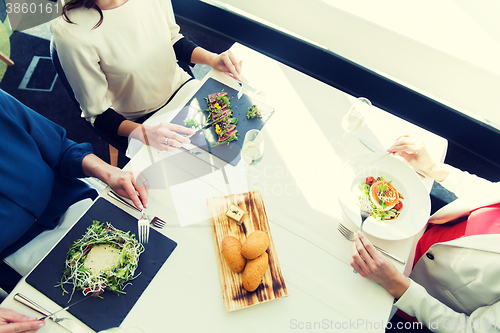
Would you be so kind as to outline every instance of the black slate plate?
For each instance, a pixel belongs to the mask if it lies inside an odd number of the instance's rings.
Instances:
[[[194,135],[191,139],[192,144],[199,147],[215,156],[232,165],[236,165],[241,158],[240,153],[243,143],[245,135],[249,130],[254,129],[261,130],[265,124],[274,113],[274,109],[267,105],[257,97],[245,94],[239,99],[237,97],[238,91],[210,77],[200,88],[186,105],[170,122],[185,126],[185,120],[195,118],[201,126],[208,124],[207,119],[209,112],[204,110],[208,108],[205,98],[214,93],[223,91],[226,92],[232,106],[232,118],[238,118],[237,128],[238,132],[238,140],[227,144],[215,145],[217,141],[218,137],[213,126]],[[262,114],[262,118],[246,119],[246,110],[253,105],[256,105]]]
[[[125,288],[126,294],[118,295],[108,291],[102,294],[102,299],[94,298],[76,305],[68,310],[72,314],[95,331],[103,330],[119,326],[158,271],[178,244],[151,228],[148,242],[145,246],[145,251],[141,254],[136,274],[141,273],[132,283]],[[65,259],[69,248],[72,243],[83,235],[94,220],[111,223],[115,228],[137,234],[137,218],[130,215],[103,198],[98,198],[85,214],[25,279],[28,283],[62,307],[79,300],[84,297],[81,291],[76,290],[69,304],[70,294],[62,295],[62,288],[56,285],[61,279]],[[71,293],[71,285],[66,285],[65,289]]]

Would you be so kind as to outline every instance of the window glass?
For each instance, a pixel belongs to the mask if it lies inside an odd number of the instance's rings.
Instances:
[[[325,48],[472,117],[500,128],[500,53],[500,26],[497,22],[500,15],[500,0],[421,0],[417,1],[401,0],[255,0],[204,0],[237,12]]]

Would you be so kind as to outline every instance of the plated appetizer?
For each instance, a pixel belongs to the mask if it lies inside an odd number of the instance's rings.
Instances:
[[[376,178],[371,176],[366,178],[364,183],[359,184],[359,188],[361,192],[359,199],[362,202],[368,199],[369,205],[370,203],[371,216],[381,221],[394,219],[398,217],[403,207],[402,199],[404,199],[403,195],[394,187],[391,181],[387,181],[382,177],[378,177]]]
[[[95,219],[82,238],[76,240],[70,247],[67,255],[61,280],[59,284],[63,290],[63,294],[67,292],[63,285],[73,284],[72,296],[75,290],[81,290],[84,295],[92,294],[93,297],[98,297],[106,290],[110,290],[118,294],[125,293],[123,290],[130,281],[135,278],[134,274],[138,264],[140,254],[145,251],[143,245],[139,243],[133,234],[115,229],[110,223],[102,224]]]
[[[256,105],[253,105],[247,109],[246,114],[247,119],[259,118],[263,117],[262,116],[260,112]]]
[[[231,109],[232,107],[226,92],[222,92],[212,94],[205,98],[207,102],[209,115],[206,122],[216,122],[215,127],[215,131],[218,136],[218,143],[229,143],[238,139],[238,130],[235,128],[239,118],[233,118]]]

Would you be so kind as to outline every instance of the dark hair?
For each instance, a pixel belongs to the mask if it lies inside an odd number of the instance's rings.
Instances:
[[[94,29],[98,27],[102,24],[103,20],[103,14],[101,10],[96,4],[97,0],[68,0],[63,7],[62,11],[62,15],[65,21],[69,23],[74,24],[69,18],[67,14],[71,10],[76,9],[81,7],[88,8],[92,8],[96,10],[99,14],[100,18],[96,25],[93,27]]]

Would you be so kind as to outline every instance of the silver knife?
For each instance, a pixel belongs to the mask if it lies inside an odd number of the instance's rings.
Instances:
[[[186,137],[186,138],[190,138],[191,137],[197,133],[202,130],[204,130],[219,122],[223,119],[227,117],[227,116],[223,117],[222,117],[216,121],[213,121],[205,125],[200,128],[196,129],[196,131],[194,133],[187,136]]]
[[[116,193],[112,190],[111,190],[106,194],[112,198],[129,207],[141,213],[142,214],[143,212],[134,205],[130,203]],[[167,224],[165,221],[155,216],[147,214],[143,215],[149,220],[151,225],[155,227],[159,227],[159,225],[163,225],[163,226]]]
[[[241,85],[244,85],[248,87],[254,94],[258,94],[259,90],[253,87],[248,84],[248,80],[242,75],[240,75],[241,79],[241,80],[236,79],[235,77],[230,74],[226,72],[223,73],[234,79]],[[240,99],[241,96],[237,98]]]
[[[49,318],[59,325],[64,328],[71,332],[76,333],[88,333],[89,331],[84,328],[74,321],[68,318],[59,318],[57,319]],[[15,300],[37,312],[45,316],[50,316],[51,312],[48,311],[29,299],[25,296],[19,293],[14,296],[14,300]]]
[[[90,299],[90,297],[86,297],[78,301],[74,302],[66,307],[51,313],[50,315],[47,315],[40,318],[37,320],[44,320],[48,318],[50,319],[54,318],[54,315],[60,312],[66,311],[67,310],[71,307],[88,299]]]
[[[375,153],[389,153],[381,149],[377,147],[368,141],[360,137],[359,140],[368,148]],[[414,171],[423,179],[425,179],[425,176],[417,171],[415,169]],[[386,155],[382,156],[385,157],[385,156]]]
[[[366,140],[362,138],[359,138],[360,141],[368,148],[372,151],[376,153],[384,153],[384,151]]]

